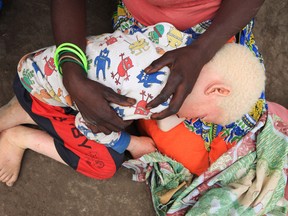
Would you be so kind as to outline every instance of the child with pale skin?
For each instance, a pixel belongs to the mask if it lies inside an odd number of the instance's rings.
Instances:
[[[196,118],[198,117],[205,121],[225,125],[235,121],[251,110],[264,88],[265,80],[264,69],[255,56],[246,48],[240,45],[234,44],[226,44],[215,56],[211,61],[204,66],[191,93],[184,102],[177,116],[171,116],[165,119],[158,121],[159,128],[164,131],[171,130],[185,119]],[[15,97],[9,103],[0,109],[0,177],[0,181],[11,187],[17,179],[20,170],[23,154],[26,149],[30,149],[67,165],[56,149],[53,137],[45,131],[21,126],[20,124],[36,124],[29,114],[24,110]],[[155,151],[154,143],[152,139],[148,137],[140,137],[132,136],[127,149],[135,159],[145,154]]]

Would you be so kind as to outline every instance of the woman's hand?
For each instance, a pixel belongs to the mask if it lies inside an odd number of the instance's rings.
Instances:
[[[202,68],[207,61],[205,61],[205,54],[201,48],[197,44],[193,45],[166,52],[163,56],[156,60],[152,62],[152,64],[145,69],[146,73],[150,74],[155,72],[167,65],[170,69],[170,74],[168,78],[167,82],[165,86],[157,97],[147,104],[147,108],[153,108],[159,105],[167,100],[171,95],[173,96],[170,103],[169,107],[161,112],[153,114],[150,118],[157,119],[162,119],[178,112],[188,94],[190,94],[195,83]]]
[[[63,82],[65,87],[76,104],[84,119],[87,123],[87,126],[94,132],[101,132],[108,134],[114,131],[120,131],[122,130],[132,122],[130,121],[123,121],[109,105],[109,103],[114,103],[125,106],[130,106],[135,103],[133,99],[129,99],[116,93],[111,89],[91,80],[87,79],[86,75],[80,67],[76,64],[67,62],[63,64],[62,68],[63,78]],[[76,0],[72,1],[68,0],[51,0],[51,14],[53,31],[56,44],[59,45],[65,42],[72,43],[80,47],[84,53],[86,49],[86,1],[80,0]]]
[[[169,78],[167,83],[159,95],[146,106],[149,108],[153,108],[164,102],[173,94],[173,97],[168,108],[160,113],[153,114],[152,118],[157,119],[161,119],[173,114],[177,113],[185,99],[192,89],[202,68],[230,38],[236,34],[254,17],[261,6],[264,2],[264,0],[245,0],[241,1],[237,0],[223,0],[220,7],[215,16],[211,25],[205,33],[189,46],[171,51],[167,52],[161,57],[144,70],[149,74],[155,72],[165,66],[169,66],[171,71]]]
[[[113,103],[118,104],[124,106],[130,106],[137,102],[133,99],[115,93],[112,89],[105,86],[92,80],[88,79],[82,70],[78,65],[71,63],[65,63],[62,68],[64,73],[63,80],[64,85],[67,90],[76,104],[84,119],[90,129],[94,132],[102,132],[109,135],[113,131],[121,131],[131,123],[131,121],[123,121],[111,107],[108,103]]]

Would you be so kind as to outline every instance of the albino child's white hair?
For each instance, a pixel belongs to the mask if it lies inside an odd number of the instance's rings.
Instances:
[[[242,118],[241,117],[252,110],[265,87],[265,71],[264,67],[260,62],[258,58],[247,48],[241,45],[233,43],[225,44],[217,53],[209,63],[206,65],[213,68],[213,72],[218,73],[222,80],[226,83],[231,87],[231,91],[229,96],[224,97],[220,97],[218,103],[219,106],[223,111],[224,118],[226,122],[223,123],[228,124]]]

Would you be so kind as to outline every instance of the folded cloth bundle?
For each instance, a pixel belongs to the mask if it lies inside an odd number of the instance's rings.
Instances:
[[[135,160],[130,160],[122,164],[126,167],[134,169],[133,181],[146,181],[150,186],[154,208],[158,215],[242,215],[287,215],[288,211],[288,187],[287,183],[288,173],[288,122],[284,121],[285,117],[280,110],[287,110],[274,103],[268,103],[268,111],[263,114],[253,130],[246,135],[232,148],[225,153],[209,167],[209,169],[199,176],[192,179],[193,175],[188,172],[182,165],[158,152],[149,154]]]

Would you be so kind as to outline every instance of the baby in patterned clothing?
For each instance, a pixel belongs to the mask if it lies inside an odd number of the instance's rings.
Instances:
[[[148,119],[153,113],[163,111],[169,104],[169,100],[155,108],[149,110],[145,107],[149,101],[160,93],[166,82],[169,75],[169,68],[165,67],[152,74],[147,74],[143,71],[152,61],[158,58],[167,51],[186,46],[191,43],[191,35],[179,31],[172,25],[168,23],[160,23],[130,33],[124,33],[120,31],[87,38],[87,44],[86,53],[89,64],[89,69],[87,73],[87,77],[111,88],[118,93],[136,99],[136,105],[129,107],[123,107],[116,104],[110,105],[124,120],[139,119]],[[191,93],[184,102],[177,115],[158,121],[158,125],[163,131],[167,131],[179,124],[184,120],[199,117],[204,121],[224,125],[235,121],[251,110],[264,89],[265,83],[264,69],[256,57],[246,48],[240,45],[232,43],[226,45],[216,54],[212,60],[203,67]],[[52,46],[38,51],[20,63],[22,69],[18,74],[24,86],[31,94],[47,104],[64,107],[68,106],[78,110],[63,85],[62,77],[55,68],[53,58],[56,47]],[[88,139],[97,141],[111,148],[120,153],[124,152],[128,146],[136,137],[124,132],[113,132],[108,135],[93,132],[93,126],[87,126],[79,111],[75,119],[75,125]],[[34,73],[29,75],[30,85],[24,85],[28,75],[24,71],[30,71]],[[153,149],[153,142],[147,148]],[[137,157],[142,155],[132,155]]]

